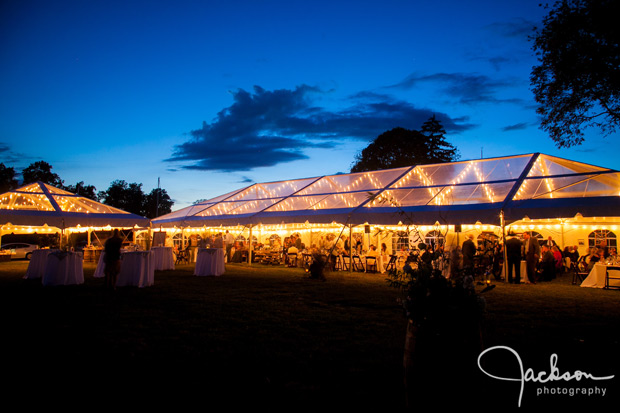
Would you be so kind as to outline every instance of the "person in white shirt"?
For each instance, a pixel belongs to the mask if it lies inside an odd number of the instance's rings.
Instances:
[[[234,242],[234,237],[227,229],[223,240],[225,245],[227,258],[228,262],[230,262],[232,257],[232,249]]]

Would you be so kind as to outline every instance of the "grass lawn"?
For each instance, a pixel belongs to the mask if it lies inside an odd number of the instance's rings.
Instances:
[[[327,282],[309,280],[303,270],[257,265],[228,264],[222,277],[193,277],[193,265],[180,265],[174,271],[156,271],[154,286],[140,289],[131,287],[119,288],[114,293],[103,290],[103,280],[92,277],[96,265],[85,262],[85,284],[77,286],[42,287],[40,280],[23,280],[28,261],[0,262],[0,300],[2,318],[3,398],[20,400],[23,406],[93,407],[106,406],[148,407],[234,411],[403,411],[402,361],[406,322],[396,300],[398,292],[387,286],[384,275],[341,272],[327,273]],[[508,346],[519,354],[525,369],[532,368],[534,372],[550,371],[550,356],[557,353],[559,374],[579,370],[597,376],[618,375],[620,344],[620,291],[583,288],[572,285],[568,275],[547,283],[515,286],[497,282],[497,287],[484,295],[487,305],[483,333],[485,347]],[[606,388],[606,395],[536,394],[545,385],[526,382],[521,410],[555,406],[586,406],[596,411],[618,401],[620,393],[619,379],[609,381],[560,381],[545,386]],[[471,376],[472,394],[462,405],[506,410],[518,407],[519,383],[491,379],[478,370]],[[518,377],[515,356],[497,351],[488,355],[496,373],[505,377]],[[451,389],[445,389],[445,399],[451,398]],[[427,401],[423,394],[418,396],[420,403]]]

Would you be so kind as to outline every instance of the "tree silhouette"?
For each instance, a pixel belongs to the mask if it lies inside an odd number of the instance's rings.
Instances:
[[[8,167],[1,163],[0,164],[0,194],[11,190],[17,188],[18,184],[17,180],[15,178],[15,171],[13,167]]]
[[[580,145],[584,140],[583,128],[596,127],[606,136],[615,132],[620,123],[620,34],[617,19],[620,14],[620,2],[616,0],[562,0],[556,2],[544,20],[542,29],[535,31],[533,47],[540,61],[540,65],[533,67],[530,78],[533,93],[538,104],[537,113],[542,116],[541,128],[548,132],[558,148]]]
[[[48,163],[41,160],[31,164],[22,171],[23,183],[25,185],[37,182],[42,182],[51,185],[62,189],[64,181],[60,178],[58,174],[52,172],[52,166]]]
[[[458,159],[458,153],[456,148],[445,140],[445,132],[439,121],[433,116],[423,125],[422,132],[398,127],[384,133],[379,136],[359,153],[355,157],[356,161],[352,167],[350,172],[360,172],[424,164],[450,162]]]
[[[73,193],[93,200],[98,201],[98,195],[97,197],[96,187],[92,185],[86,185],[82,180],[75,185],[68,185],[64,187],[65,190]]]
[[[445,136],[445,130],[441,124],[434,115],[422,125],[421,133],[427,137],[427,156],[426,154],[427,162],[424,163],[438,163],[454,161],[459,158],[458,150],[451,144],[446,141]]]
[[[109,188],[105,191],[100,191],[98,195],[99,199],[106,204],[138,215],[145,216],[144,205],[145,207],[145,196],[142,190],[142,184],[130,183],[130,184],[123,180],[116,180],[111,183]]]
[[[174,203],[170,197],[167,193],[165,189],[157,188],[151,191],[150,193],[145,196],[144,205],[144,216],[151,219],[172,212],[172,207]]]

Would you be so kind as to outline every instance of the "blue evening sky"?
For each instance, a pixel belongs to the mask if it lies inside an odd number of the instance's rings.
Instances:
[[[398,126],[416,130],[433,114],[443,122],[448,140],[457,147],[463,160],[535,152],[540,152],[620,170],[614,138],[591,134],[581,147],[559,150],[540,128],[528,77],[536,60],[527,37],[546,13],[537,0],[467,1],[454,0],[312,1],[267,1],[3,0],[0,7],[0,161],[18,171],[40,159],[50,163],[67,185],[82,181],[104,191],[116,179],[143,184],[144,193],[156,188],[158,178],[179,209],[199,199],[207,199],[253,183],[348,172],[357,153],[381,133]]]

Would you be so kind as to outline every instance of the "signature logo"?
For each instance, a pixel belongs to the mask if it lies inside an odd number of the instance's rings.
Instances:
[[[545,383],[555,381],[567,381],[574,380],[579,381],[583,379],[596,380],[609,380],[614,378],[614,375],[601,377],[596,377],[591,374],[577,370],[572,373],[569,372],[561,373],[556,365],[558,357],[555,353],[550,356],[550,372],[541,371],[537,374],[530,368],[524,370],[523,363],[518,353],[510,347],[502,346],[496,346],[485,350],[478,356],[478,366],[482,372],[494,379],[517,382],[521,382],[518,403],[520,408],[526,382],[532,382]],[[519,367],[520,377],[502,377],[491,374],[483,369],[481,365],[482,358],[489,352],[503,350],[512,353],[515,357]]]

